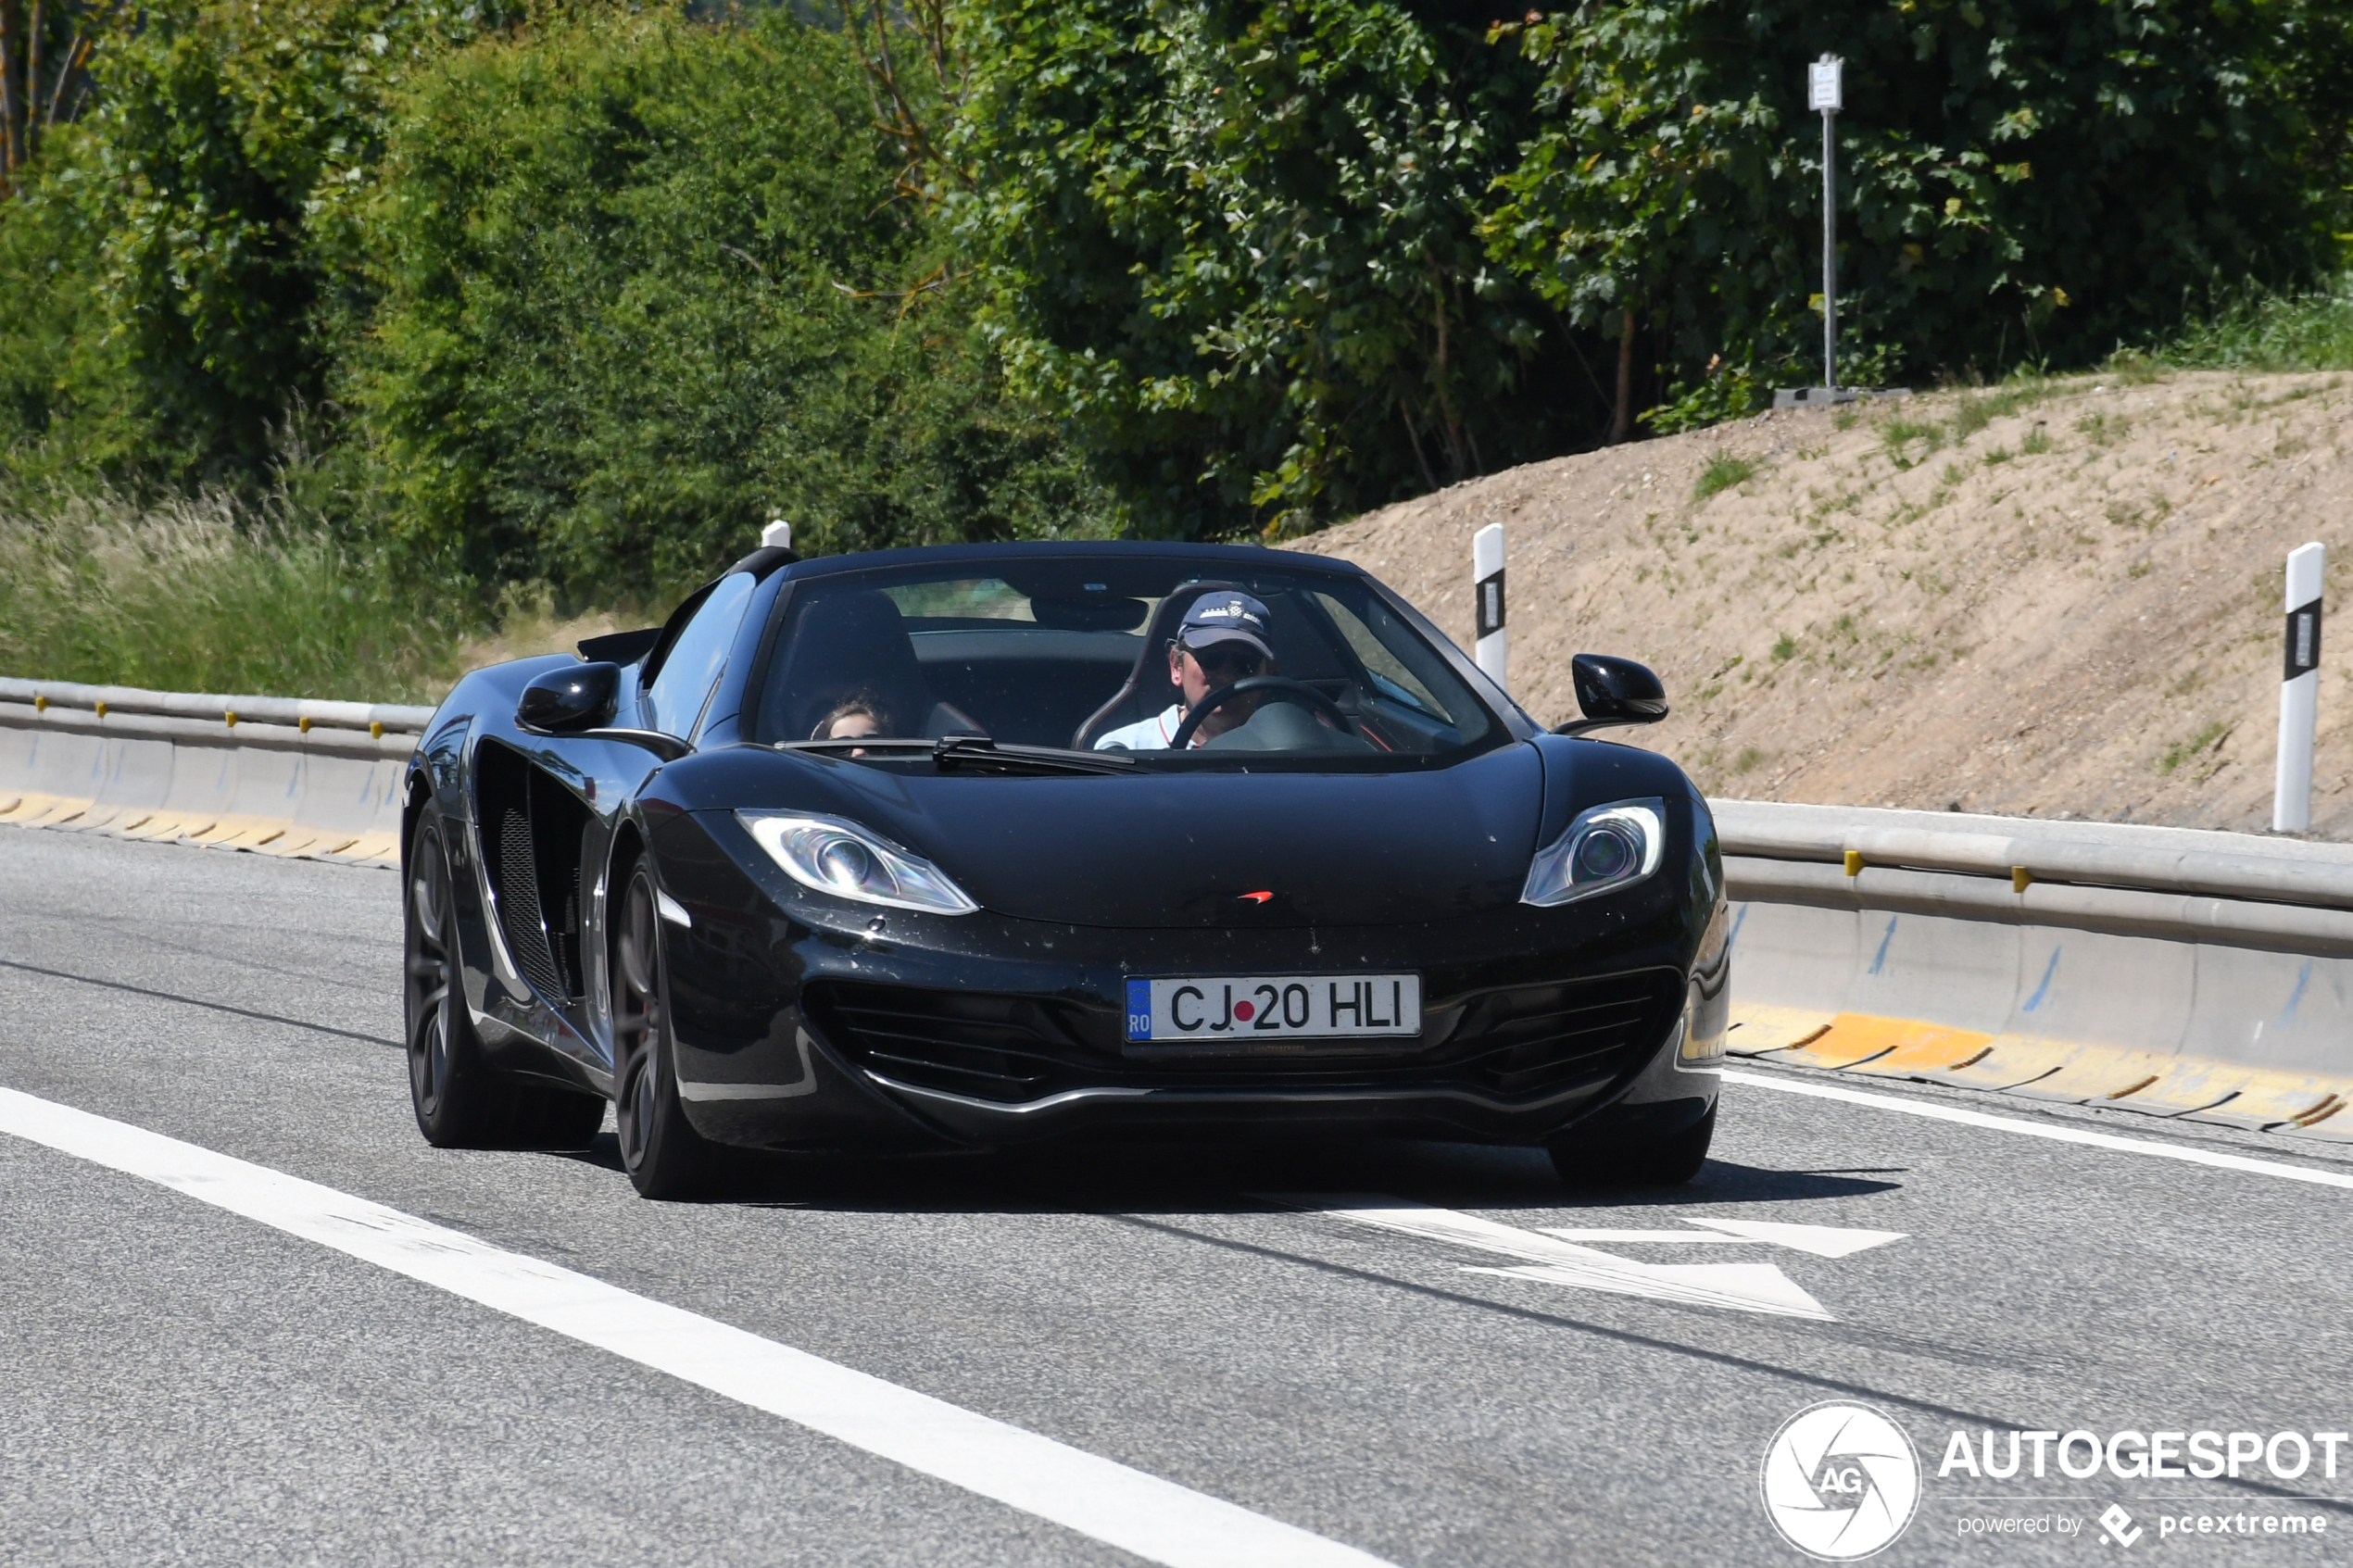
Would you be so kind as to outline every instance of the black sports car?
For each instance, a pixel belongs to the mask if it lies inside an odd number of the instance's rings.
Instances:
[[[686,600],[664,626],[475,671],[442,704],[411,764],[404,827],[408,1042],[416,1120],[434,1144],[585,1145],[612,1100],[625,1167],[648,1197],[681,1196],[711,1181],[717,1148],[877,1152],[996,1146],[1037,1138],[1350,1130],[1546,1146],[1565,1173],[1676,1182],[1698,1170],[1714,1127],[1729,966],[1721,864],[1709,811],[1680,769],[1649,751],[1542,731],[1410,606],[1352,564],[1259,547],[1071,544],[921,548],[807,560],[762,547]],[[1579,657],[1579,731],[1664,716],[1656,678],[1627,660]]]

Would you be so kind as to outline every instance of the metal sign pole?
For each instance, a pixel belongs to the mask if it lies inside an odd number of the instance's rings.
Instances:
[[[1822,277],[1820,299],[1824,374],[1821,386],[1777,389],[1774,398],[1775,408],[1805,408],[1867,399],[1900,397],[1909,395],[1905,388],[1855,388],[1841,391],[1837,370],[1838,302],[1836,146],[1835,119],[1843,109],[1842,57],[1827,54],[1807,65],[1807,108],[1822,116],[1821,169],[1822,181]]]
[[[1823,347],[1825,365],[1824,389],[1834,393],[1838,385],[1835,365],[1837,326],[1834,118],[1843,106],[1843,59],[1828,54],[1809,69],[1809,107],[1822,113],[1823,246]]]

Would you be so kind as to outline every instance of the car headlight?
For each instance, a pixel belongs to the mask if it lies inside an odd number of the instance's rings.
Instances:
[[[1636,884],[1655,872],[1664,854],[1666,812],[1663,798],[1648,798],[1599,806],[1579,815],[1557,840],[1537,852],[1521,896],[1521,902],[1541,907],[1556,906]]]
[[[938,868],[850,821],[824,816],[772,812],[737,811],[738,822],[790,877],[814,891],[857,901],[925,912],[958,915],[975,911],[979,907]]]

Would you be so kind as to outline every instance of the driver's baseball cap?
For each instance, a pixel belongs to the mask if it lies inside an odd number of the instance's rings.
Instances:
[[[1260,600],[1244,593],[1216,589],[1199,596],[1182,618],[1177,637],[1178,646],[1197,652],[1221,643],[1242,643],[1254,649],[1270,662],[1275,655],[1265,638],[1270,613]]]

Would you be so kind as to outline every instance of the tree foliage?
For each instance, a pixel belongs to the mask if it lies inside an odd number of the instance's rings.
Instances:
[[[52,6],[41,0],[0,0],[0,194],[11,194],[21,182],[55,127],[72,123],[88,99],[89,68],[94,48],[121,7],[121,0],[58,0]]]
[[[399,500],[400,525],[421,546],[459,557],[473,577],[544,579],[587,598],[651,591],[740,554],[766,517],[789,517],[804,548],[827,549],[1069,532],[1102,526],[1097,498],[1042,427],[1004,400],[986,354],[950,302],[900,286],[927,270],[932,233],[920,205],[895,198],[900,149],[875,129],[864,73],[844,38],[772,12],[744,26],[703,27],[670,11],[546,25],[455,55],[404,101],[365,220],[380,300],[347,395]]]
[[[1534,79],[1486,46],[1478,30],[1379,0],[967,0],[956,16],[973,75],[956,146],[977,188],[961,206],[963,231],[988,271],[988,320],[1023,391],[1074,424],[1111,466],[1147,527],[1176,533],[1294,532],[1331,517],[1578,443],[1589,426],[1543,303],[1486,259],[1477,226],[1491,182],[1512,166]]]
[[[1818,124],[1801,107],[1805,62],[1829,49],[1847,56],[1848,110],[1838,121],[1846,380],[2078,363],[2170,329],[2197,300],[2307,285],[2341,260],[2352,175],[2353,6],[2320,0],[1610,0],[1500,25],[1464,0],[0,0],[0,480],[99,475],[132,502],[158,489],[304,487],[302,516],[333,516],[475,584],[545,580],[572,600],[649,596],[726,558],[767,516],[788,515],[815,548],[1085,532],[1277,537],[1502,466],[1595,444],[1638,408],[1655,431],[1740,414],[1775,383],[1817,374]]]
[[[2280,287],[2309,282],[2333,264],[2346,217],[2348,14],[2332,0],[1622,0],[1498,26],[1496,38],[1543,68],[1543,129],[1505,180],[1487,228],[1496,257],[1581,322],[1631,308],[1688,377],[1717,356],[1741,370],[1819,371],[1819,121],[1805,108],[1806,62],[1827,52],[1844,55],[1846,111],[1837,119],[1842,332],[1881,370],[1994,371],[2023,358],[2078,364],[2179,315],[2186,295],[2218,277]]]
[[[339,327],[355,308],[345,195],[370,179],[391,93],[404,75],[475,36],[500,17],[477,0],[276,0],[266,6],[210,0],[168,0],[118,13],[93,62],[97,106],[78,126],[52,129],[57,144],[0,222],[0,257],[16,286],[0,291],[0,353],[19,448],[55,436],[61,461],[98,465],[119,479],[191,483],[257,472],[270,457],[271,425],[321,396]]]

